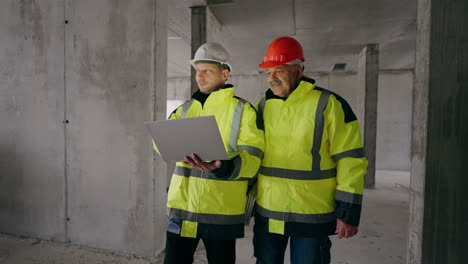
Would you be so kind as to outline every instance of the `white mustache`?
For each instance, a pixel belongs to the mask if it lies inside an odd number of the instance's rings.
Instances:
[[[277,85],[282,85],[282,82],[280,81],[272,81],[268,84],[270,84],[270,86]]]

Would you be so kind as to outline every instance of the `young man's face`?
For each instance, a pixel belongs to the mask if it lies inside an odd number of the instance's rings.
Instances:
[[[217,90],[223,87],[228,78],[228,70],[223,68],[222,66],[210,63],[198,63],[195,65],[196,75],[196,81],[201,92],[207,94]]]
[[[267,81],[270,88],[274,94],[281,97],[285,97],[289,96],[292,90],[302,76],[302,67],[299,65],[293,65],[285,64],[283,65],[266,69]]]

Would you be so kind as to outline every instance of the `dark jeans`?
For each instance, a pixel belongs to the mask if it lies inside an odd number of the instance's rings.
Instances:
[[[291,264],[329,264],[331,260],[330,250],[331,248],[331,242],[328,236],[316,237],[302,237],[294,236],[292,237],[255,230],[253,242],[254,244],[254,254],[257,259],[256,264],[283,264],[285,252],[289,237],[290,239],[290,248]]]
[[[164,264],[192,264],[194,259],[193,257],[200,239],[198,238],[192,238],[182,237],[176,233],[167,232],[167,233]],[[235,249],[236,241],[235,239],[229,240],[216,240],[202,239],[205,246],[209,264],[234,264],[236,255]]]

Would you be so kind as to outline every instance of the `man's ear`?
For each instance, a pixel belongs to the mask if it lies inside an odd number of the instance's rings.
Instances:
[[[227,81],[229,76],[229,71],[226,69],[224,69],[222,70],[223,78],[226,82]]]
[[[298,76],[302,76],[304,71],[304,67],[300,65],[298,65],[297,69],[298,67]]]

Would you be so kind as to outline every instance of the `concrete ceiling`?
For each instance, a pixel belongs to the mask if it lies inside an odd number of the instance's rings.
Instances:
[[[208,3],[223,3],[208,6],[222,25],[226,48],[230,53],[235,75],[259,73],[258,65],[261,61],[269,43],[278,36],[292,36],[299,40],[303,46],[306,58],[306,72],[329,72],[335,63],[347,63],[346,71],[356,71],[358,54],[366,43],[378,43],[380,47],[380,69],[404,69],[413,68],[416,27],[416,0],[256,0],[208,0]],[[188,77],[190,73],[190,6],[207,4],[205,0],[171,0],[169,4],[168,43],[168,54],[169,58],[168,71],[169,77]]]

